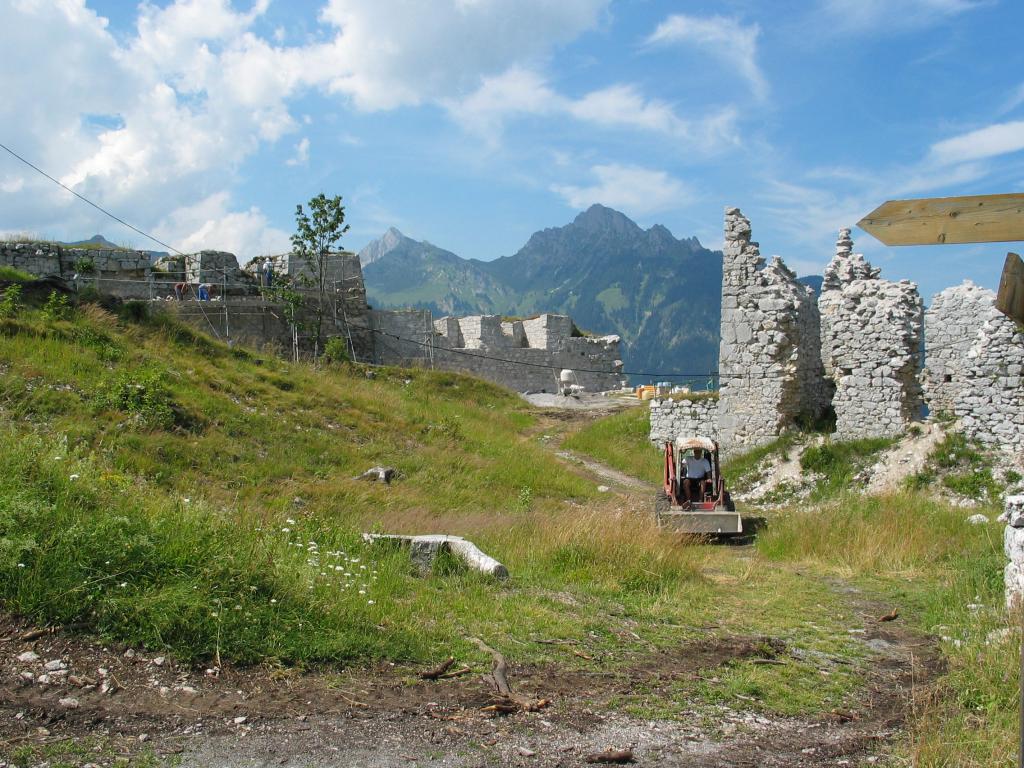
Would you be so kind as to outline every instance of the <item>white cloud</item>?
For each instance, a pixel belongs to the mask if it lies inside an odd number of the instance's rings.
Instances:
[[[970,11],[992,5],[994,0],[904,0],[898,3],[887,0],[824,0],[822,7],[832,24],[842,30],[881,33],[930,25]]]
[[[1003,115],[1013,111],[1024,103],[1024,83],[1021,83],[1010,93],[1006,100],[1000,108],[998,114]]]
[[[1024,121],[1013,121],[991,125],[935,143],[931,146],[930,157],[937,163],[945,165],[983,159],[1024,150]]]
[[[736,125],[738,114],[734,108],[727,107],[695,119],[682,118],[667,102],[646,97],[633,85],[619,84],[592,91],[577,99],[558,94],[543,75],[533,70],[516,67],[493,77],[485,78],[478,89],[465,98],[446,102],[450,114],[464,128],[485,139],[492,147],[498,143],[506,119],[525,116],[566,115],[579,121],[604,128],[638,130],[661,134],[685,143],[704,152],[739,143]]]
[[[481,78],[508,70],[518,62],[535,61],[547,55],[555,46],[569,41],[597,24],[609,0],[493,0],[481,1],[453,0],[419,4],[396,0],[329,0],[320,17],[340,30],[334,40],[319,53],[331,90],[348,95],[360,109],[373,110],[453,98],[477,88]]]
[[[483,78],[514,69],[520,61],[539,65],[557,46],[598,25],[609,0],[456,0],[418,5],[399,0],[329,0],[320,13],[321,28],[304,43],[287,47],[275,29],[260,38],[254,25],[268,8],[268,0],[251,0],[239,11],[230,0],[185,0],[139,4],[134,32],[116,39],[85,0],[20,0],[0,5],[0,24],[7,33],[0,71],[4,89],[0,117],[11,145],[80,192],[145,227],[166,218],[166,211],[185,208],[230,186],[243,162],[264,146],[298,130],[299,123],[290,112],[290,103],[309,88],[339,93],[360,109],[375,110],[455,99],[477,90]],[[17,189],[6,177],[0,191],[1,226],[56,231],[75,225],[93,230],[111,225],[38,178]],[[309,146],[300,139],[294,160],[301,163]]]
[[[638,216],[680,208],[692,200],[692,194],[684,184],[664,171],[629,165],[606,164],[592,166],[591,171],[597,182],[590,186],[554,185],[550,188],[558,194],[573,208],[584,209],[595,203],[600,203],[634,216]]]
[[[646,44],[652,46],[672,44],[692,44],[727,62],[747,81],[753,94],[763,100],[768,94],[768,84],[757,62],[757,48],[761,29],[758,24],[743,25],[738,20],[721,16],[703,17],[674,14],[665,19],[646,40]]]
[[[295,154],[285,162],[287,166],[304,166],[308,164],[309,156],[309,149],[310,143],[308,138],[304,137],[294,146]]]
[[[265,215],[256,206],[241,212],[230,210],[228,192],[222,191],[207,197],[195,204],[181,207],[169,214],[156,228],[157,236],[185,252],[192,252],[204,249],[213,249],[230,251],[239,257],[239,263],[243,264],[254,256],[287,251],[290,247],[289,234],[270,225]]]

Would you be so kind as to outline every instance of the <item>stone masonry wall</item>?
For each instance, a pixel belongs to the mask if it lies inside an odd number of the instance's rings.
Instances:
[[[932,413],[945,412],[953,415],[965,382],[964,371],[969,362],[967,356],[977,338],[983,324],[992,312],[996,294],[967,280],[960,285],[948,288],[935,295],[925,314],[925,343],[926,365],[922,379],[927,403]]]
[[[817,417],[827,404],[820,357],[819,322],[812,289],[797,282],[795,274],[777,257],[767,266],[760,255],[758,243],[752,241],[750,223],[737,208],[727,208],[725,215],[725,238],[723,270],[721,336],[719,370],[721,379],[719,417],[720,437],[726,451],[737,451],[770,441],[794,424],[801,415]]]
[[[445,317],[433,321],[432,350],[415,345],[387,344],[378,347],[378,362],[389,364],[431,364],[435,367],[469,373],[504,385],[516,391],[558,391],[560,370],[571,369],[575,375],[573,380],[590,393],[620,388],[624,382],[618,336],[574,337],[572,319],[563,315],[545,315],[526,321],[502,321],[499,315],[455,318]],[[417,310],[404,313],[401,318],[389,317],[389,312],[372,312],[375,324],[385,323],[400,337],[419,340],[424,337],[423,323],[430,313]]]
[[[1004,552],[1009,561],[1004,570],[1005,599],[1007,608],[1012,610],[1018,607],[1024,596],[1024,495],[1008,496],[1005,500],[1004,512],[999,519],[1007,524],[1004,533]]]
[[[981,326],[960,367],[954,375],[952,383],[959,393],[953,409],[965,434],[986,444],[1011,452],[1024,452],[1024,345],[1024,329],[993,307],[988,308]]]
[[[695,436],[708,437],[715,440],[719,440],[719,399],[713,396],[706,396],[693,399],[655,399],[650,402],[650,441],[658,446],[682,436]]]
[[[520,391],[557,391],[561,369],[576,370],[575,381],[591,392],[618,388],[624,383],[618,337],[574,338],[572,318],[562,315],[544,315],[525,321],[503,322],[500,316],[445,317],[435,323],[429,312],[418,310],[374,311],[367,306],[361,266],[356,253],[330,253],[325,269],[327,285],[323,334],[344,338],[357,361],[396,364],[426,364],[481,376]],[[153,300],[155,309],[172,312],[187,322],[222,339],[285,349],[292,347],[292,329],[285,318],[284,305],[263,294],[259,270],[266,258],[273,261],[275,280],[309,278],[307,265],[285,255],[253,258],[242,271],[234,254],[209,250],[161,258],[151,265],[150,255],[139,251],[72,249],[49,243],[0,242],[0,263],[37,276],[60,276],[77,288],[92,285],[102,294],[125,299]],[[307,294],[298,319],[311,326],[319,293],[298,284],[297,291]],[[209,282],[213,301],[196,302],[196,285]],[[176,300],[175,285],[184,282],[191,286],[182,301]],[[74,278],[85,258],[95,266],[93,272]],[[300,331],[300,348],[312,349],[309,329]]]
[[[72,248],[46,242],[0,242],[0,266],[9,266],[39,277],[57,276],[80,288],[86,285],[96,285],[103,293],[124,298],[150,298],[150,256],[140,251]],[[84,271],[80,268],[91,262],[92,271]]]
[[[820,301],[823,366],[835,384],[833,403],[837,418],[836,438],[844,440],[865,437],[898,435],[922,415],[923,397],[918,377],[923,355],[923,306],[915,285],[908,281],[893,282],[877,278],[879,273],[858,254],[853,254],[848,229],[840,232],[836,255],[827,268]]]

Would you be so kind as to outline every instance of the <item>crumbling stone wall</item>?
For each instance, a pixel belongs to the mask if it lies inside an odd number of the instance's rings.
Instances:
[[[958,402],[964,394],[965,370],[969,363],[968,354],[976,340],[983,324],[993,313],[995,293],[966,280],[960,285],[948,288],[935,295],[925,314],[925,345],[926,365],[922,378],[926,401],[931,413],[954,413]]]
[[[104,293],[122,298],[150,298],[152,294],[150,287],[150,257],[146,253],[128,250],[71,248],[48,242],[0,242],[0,265],[12,267],[39,277],[57,276],[80,288],[91,284]],[[81,269],[87,264],[92,266],[91,270]]]
[[[432,347],[425,358],[436,367],[464,372],[502,384],[516,391],[557,391],[561,369],[574,370],[574,381],[590,393],[620,388],[625,383],[620,356],[620,340],[618,336],[580,337],[572,335],[574,326],[570,316],[547,314],[529,320],[504,321],[497,315],[472,316],[457,318],[446,317],[433,321]],[[392,350],[384,349],[379,362],[396,363],[401,361],[387,359]],[[424,359],[423,349],[414,352],[421,363]],[[421,329],[418,319],[412,321]]]
[[[1004,552],[1009,561],[1004,570],[1005,597],[1007,608],[1011,610],[1017,608],[1024,597],[1024,495],[1008,496],[1005,500],[1004,512],[999,519],[1007,524],[1004,533]]]
[[[504,321],[498,315],[435,319],[423,310],[373,311],[368,307],[360,260],[353,252],[330,253],[326,263],[325,335],[344,337],[358,362],[426,365],[478,375],[521,391],[556,391],[562,368],[577,371],[576,381],[590,392],[619,388],[624,382],[618,337],[575,338],[572,319],[562,315],[544,315],[524,321]],[[57,275],[81,287],[92,284],[103,294],[121,298],[153,300],[155,309],[172,312],[191,324],[222,339],[291,350],[292,330],[282,304],[262,292],[260,268],[266,258],[272,260],[276,282],[290,279],[296,289],[307,296],[299,311],[299,323],[311,324],[320,292],[303,284],[313,278],[307,264],[286,254],[253,258],[242,271],[234,254],[212,250],[160,258],[151,265],[149,255],[139,251],[72,249],[49,243],[0,242],[0,265],[12,266],[37,276]],[[195,289],[188,292],[184,301],[178,301],[174,289],[176,283],[211,284],[214,301],[197,302]],[[73,281],[81,257],[89,258],[96,270]],[[308,332],[300,332],[300,348],[312,348]]]
[[[658,446],[682,436],[695,436],[708,437],[715,440],[719,440],[719,397],[712,395],[680,399],[653,399],[650,404],[650,441]]]
[[[836,438],[841,439],[900,435],[914,421],[922,417],[923,395],[918,376],[923,357],[923,305],[915,285],[908,281],[895,282],[879,279],[879,272],[859,254],[853,254],[848,230],[841,230],[834,259],[826,269],[819,304],[821,318],[822,354],[825,369],[836,386],[832,403],[836,414]]]
[[[816,418],[827,404],[820,357],[819,320],[812,289],[798,282],[794,273],[776,256],[766,267],[757,243],[751,240],[751,222],[736,208],[727,208],[725,214],[725,245],[723,251],[722,317],[719,367],[720,377],[719,429],[723,447],[730,452],[771,441],[803,416]]]
[[[992,306],[987,310],[980,328],[952,381],[958,392],[954,407],[954,412],[965,434],[986,444],[1011,452],[1024,452],[1024,345],[1024,329]]]

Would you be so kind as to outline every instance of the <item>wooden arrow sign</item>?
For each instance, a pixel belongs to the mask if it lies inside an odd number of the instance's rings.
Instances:
[[[858,222],[858,226],[889,246],[1024,241],[1024,193],[888,201]]]

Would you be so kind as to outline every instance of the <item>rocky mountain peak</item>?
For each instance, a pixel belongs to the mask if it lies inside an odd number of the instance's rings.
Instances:
[[[395,227],[390,227],[381,237],[368,243],[358,254],[361,264],[364,268],[368,265],[378,260],[396,248],[407,238]]]
[[[600,204],[594,204],[585,211],[576,216],[573,222],[573,226],[592,232],[602,232],[611,231],[619,233],[625,233],[639,230],[638,226],[630,219],[620,212]]]

